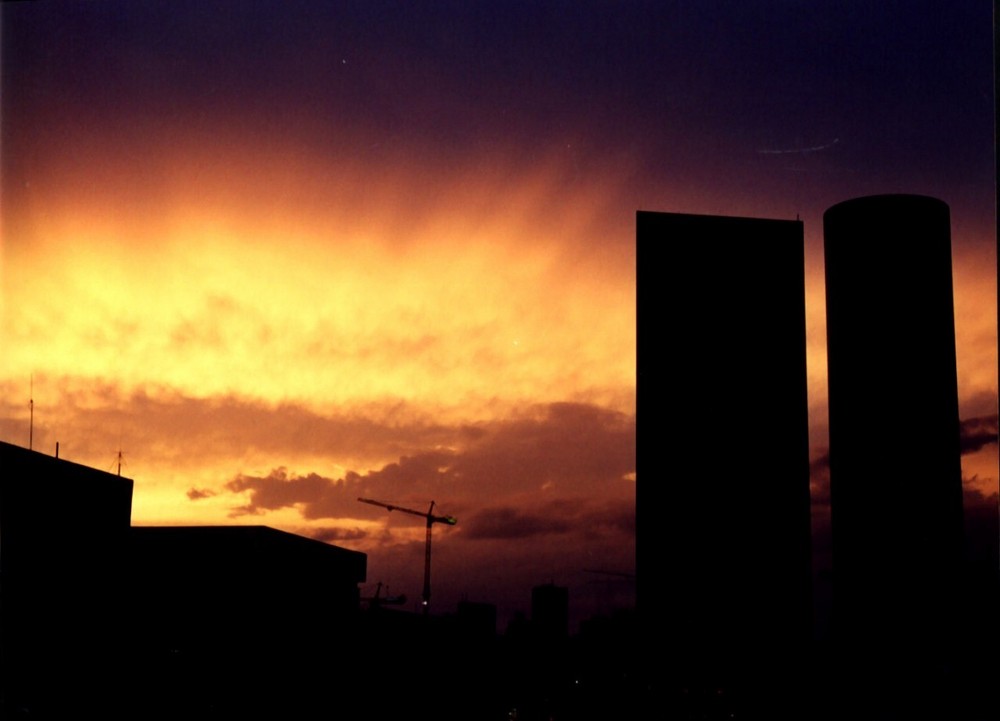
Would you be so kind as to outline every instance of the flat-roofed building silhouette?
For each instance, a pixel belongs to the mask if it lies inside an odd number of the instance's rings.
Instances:
[[[129,531],[133,484],[131,480],[0,441],[0,716],[19,707],[39,711],[38,699],[50,699],[54,692],[68,699],[85,691],[80,682],[81,669],[94,662],[99,648],[106,657],[116,657],[126,631],[123,622],[125,608],[121,601],[126,546]]]
[[[316,636],[344,624],[356,624],[359,607],[359,585],[366,577],[366,554],[264,526],[188,526],[184,527],[135,527],[131,529],[129,574],[132,581],[132,607],[139,610],[141,625],[150,629],[145,644],[158,636],[165,649],[179,649],[189,642],[196,647],[223,646],[229,649],[283,647],[312,644]],[[207,603],[226,611],[226,624],[204,609]]]
[[[367,642],[359,625],[359,583],[365,579],[367,555],[264,526],[130,527],[132,480],[0,442],[0,715],[70,718],[88,709],[129,713],[152,704],[158,713],[187,718],[204,714],[294,716],[315,702],[328,705],[359,689],[367,671],[358,662],[357,649]]]
[[[137,698],[163,695],[164,679],[175,675],[191,679],[211,676],[212,684],[187,684],[172,692],[170,710],[217,708],[243,713],[266,709],[269,715],[277,709],[301,711],[301,707],[327,703],[331,693],[342,696],[359,688],[358,645],[367,642],[359,633],[359,585],[366,577],[366,554],[264,526],[188,526],[184,527],[132,527],[130,540],[129,603],[133,627],[142,631],[131,648],[135,664],[144,671],[130,677],[132,692]]]
[[[740,663],[765,652],[775,659],[807,642],[811,634],[810,528],[803,227],[800,221],[711,216],[639,211],[637,215],[638,341],[639,347],[637,420],[640,438],[637,462],[638,606],[643,623],[659,627],[658,640],[683,669],[691,657]]]
[[[939,199],[912,195],[885,195],[850,199],[827,210],[824,216],[828,351],[834,626],[838,639],[868,645],[925,644],[948,637],[955,618],[963,540],[961,471],[949,207]]]

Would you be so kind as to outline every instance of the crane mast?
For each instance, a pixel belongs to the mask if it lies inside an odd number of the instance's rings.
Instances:
[[[422,596],[422,604],[423,614],[427,615],[429,611],[431,558],[432,527],[434,523],[443,523],[449,525],[456,525],[457,519],[452,516],[436,516],[432,514],[436,503],[432,500],[427,513],[375,500],[359,497],[357,501],[386,508],[390,512],[396,510],[416,516],[423,517],[426,521],[424,580]]]

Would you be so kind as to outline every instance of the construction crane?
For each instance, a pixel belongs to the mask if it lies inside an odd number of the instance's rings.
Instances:
[[[432,514],[436,502],[432,501],[427,513],[371,499],[358,498],[357,501],[386,508],[390,512],[395,510],[425,518],[426,526],[424,583],[422,597],[422,603],[423,615],[427,615],[429,611],[430,587],[431,552],[432,527],[434,523],[443,523],[449,525],[456,525],[457,519],[451,516],[436,516]]]
[[[359,600],[367,602],[370,610],[374,610],[386,605],[401,605],[406,603],[407,598],[405,595],[391,596],[381,596],[381,592],[384,584],[379,580],[375,593],[372,597],[364,597]]]

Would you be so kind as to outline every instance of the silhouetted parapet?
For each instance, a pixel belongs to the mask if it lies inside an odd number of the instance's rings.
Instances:
[[[835,633],[841,641],[866,647],[906,645],[927,646],[952,634],[962,555],[962,497],[949,207],[939,199],[912,195],[885,195],[853,199],[834,206],[824,214],[829,392],[831,499]]]
[[[638,327],[637,418],[639,430],[637,504],[639,611],[643,624],[659,625],[658,648],[689,670],[695,657],[725,664],[727,659],[760,659],[762,652],[787,662],[811,634],[810,521],[806,370],[803,226],[799,221],[642,212],[637,212]]]

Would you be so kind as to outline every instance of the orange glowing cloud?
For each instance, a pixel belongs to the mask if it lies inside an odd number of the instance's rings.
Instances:
[[[24,235],[6,234],[4,275],[5,378],[37,373],[111,379],[133,389],[151,381],[197,395],[236,394],[267,400],[308,399],[312,403],[354,403],[391,398],[443,407],[485,405],[497,397],[535,401],[580,398],[627,404],[634,381],[634,264],[628,241],[615,243],[626,251],[616,258],[586,250],[607,243],[595,214],[595,188],[564,196],[558,169],[544,164],[509,188],[510,172],[480,178],[470,169],[435,183],[415,171],[331,167],[280,154],[255,158],[254,164],[201,151],[194,159],[179,151],[154,167],[166,168],[162,184],[120,202],[114,191],[130,182],[130,173],[103,166],[105,190],[96,198],[80,167],[67,171],[61,189],[45,202],[50,210],[14,221]]]
[[[334,478],[377,472],[408,454],[422,454],[442,445],[461,451],[465,429],[517,417],[528,407],[570,401],[631,416],[635,407],[635,282],[631,211],[615,211],[614,173],[578,177],[560,158],[539,158],[531,168],[517,167],[494,153],[432,171],[427,158],[402,158],[375,165],[309,154],[293,142],[254,149],[231,134],[218,144],[193,135],[143,147],[82,138],[71,155],[41,156],[15,210],[4,217],[0,379],[8,399],[21,398],[27,378],[35,376],[36,448],[48,449],[61,440],[63,456],[104,469],[114,466],[116,449],[125,449],[125,474],[137,478],[132,515],[137,523],[226,523],[239,503],[223,485],[235,476],[264,477],[277,467]],[[267,510],[269,524],[318,533],[358,534],[358,523],[328,519],[307,521],[292,507]],[[27,405],[8,401],[1,420],[6,438],[21,438]],[[474,486],[479,495],[509,481],[490,477]]]

